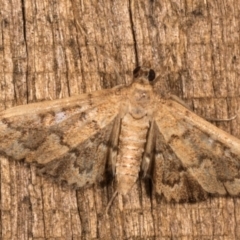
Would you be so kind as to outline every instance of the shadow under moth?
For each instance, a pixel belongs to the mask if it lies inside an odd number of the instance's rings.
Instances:
[[[128,86],[118,86],[114,88],[64,99],[30,104],[16,107],[0,112],[0,155],[15,160],[23,160],[28,163],[36,163],[40,173],[49,175],[77,188],[87,187],[97,182],[103,181],[106,176],[106,171],[110,171],[115,178],[116,184],[116,194],[123,196],[128,194],[142,172],[143,176],[151,176],[156,194],[164,196],[167,201],[182,202],[191,202],[205,199],[209,195],[223,195],[240,196],[240,140],[209,123],[172,99],[160,97],[155,90],[155,74],[153,70],[137,66],[133,73],[133,82]]]

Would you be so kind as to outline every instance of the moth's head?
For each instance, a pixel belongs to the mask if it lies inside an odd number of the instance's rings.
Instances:
[[[142,105],[143,104],[148,104],[151,98],[153,90],[153,81],[155,78],[155,74],[154,70],[148,68],[142,67],[138,66],[140,67],[135,68],[133,72],[133,81],[131,85],[131,94],[130,98],[137,103]]]
[[[149,113],[149,109],[148,107],[152,105],[151,103],[153,100],[153,88],[152,81],[153,81],[155,77],[155,73],[152,69],[141,67],[137,67],[133,72],[133,81],[130,87],[130,93],[129,91],[128,97],[131,103],[131,107],[130,112],[135,119],[140,118],[148,114]]]
[[[139,83],[145,85],[152,85],[153,81],[155,78],[155,74],[154,70],[144,67],[139,66],[135,68],[133,72],[133,83]]]
[[[133,70],[133,79],[132,84],[131,84],[134,89],[143,89],[149,93],[150,95],[154,95],[153,93],[157,94],[158,96],[159,97],[164,99],[168,98],[171,94],[168,83],[166,81],[163,77],[163,74],[159,75],[156,79],[155,71],[147,67],[139,66]]]

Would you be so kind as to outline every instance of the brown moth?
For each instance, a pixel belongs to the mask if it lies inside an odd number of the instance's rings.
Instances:
[[[153,70],[139,67],[134,70],[134,76],[132,84],[125,87],[121,86],[75,97],[20,106],[9,109],[0,113],[0,155],[15,160],[23,160],[29,163],[36,163],[40,169],[40,173],[49,175],[77,188],[85,187],[105,179],[106,172],[109,168],[117,183],[116,192],[120,195],[127,195],[137,180],[141,171],[145,175],[151,175],[156,193],[165,197],[167,201],[181,202],[203,200],[209,195],[223,195],[240,196],[240,140],[216,127],[195,114],[174,100],[160,97],[155,90],[155,74]]]

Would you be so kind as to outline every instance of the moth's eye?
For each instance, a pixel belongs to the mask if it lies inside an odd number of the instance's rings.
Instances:
[[[136,67],[133,71],[133,75],[135,79],[136,78],[140,75],[139,74],[141,67],[140,66]]]
[[[153,81],[155,78],[155,74],[154,70],[150,69],[148,75],[148,79],[149,81]]]

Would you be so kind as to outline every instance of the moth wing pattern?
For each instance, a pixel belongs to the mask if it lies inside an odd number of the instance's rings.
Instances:
[[[203,119],[187,109],[180,104],[172,100],[160,101],[158,106],[161,111],[157,111],[155,118],[155,127],[156,137],[155,155],[153,173],[153,177],[157,194],[164,195],[167,200],[177,202],[196,201],[205,199],[209,195],[223,195],[240,196],[240,140],[218,128]]]
[[[59,181],[67,183],[69,185],[71,185],[75,188],[87,187],[97,182],[102,182],[106,180],[107,176],[107,166],[111,164],[106,161],[110,160],[108,157],[110,145],[111,144],[109,141],[111,133],[113,126],[113,122],[111,122],[102,129],[97,132],[84,141],[73,148],[63,155],[57,158],[52,161],[45,164],[38,170],[41,175],[47,175],[53,177]]]
[[[40,173],[51,175],[68,183],[77,187],[81,187],[102,180],[108,155],[109,141],[115,119],[119,113],[119,108],[121,101],[121,86],[116,88],[94,92],[93,94],[85,94],[74,97],[19,106],[5,110],[0,113],[0,155],[15,160],[23,160],[29,163],[36,163],[40,169]]]
[[[106,170],[110,170],[112,174],[116,173],[117,189],[112,200],[117,194],[124,195],[128,193],[137,180],[140,168],[144,176],[153,174],[154,187],[158,195],[162,195],[169,201],[182,202],[203,200],[210,195],[223,195],[240,196],[240,140],[221,130],[190,111],[182,105],[170,98],[160,98],[153,89],[154,84],[150,83],[155,77],[153,70],[147,71],[138,67],[134,73],[136,78],[129,87],[118,86],[112,89],[104,90],[69,98],[20,106],[0,112],[0,155],[15,160],[23,160],[29,163],[37,163],[40,174],[47,174],[78,188],[90,185],[105,180]],[[136,124],[138,130],[133,130]]]

